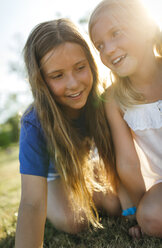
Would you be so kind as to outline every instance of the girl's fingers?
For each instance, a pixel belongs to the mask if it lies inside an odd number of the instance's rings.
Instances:
[[[132,238],[136,239],[140,239],[142,236],[141,228],[137,225],[132,227],[129,229],[129,234]]]

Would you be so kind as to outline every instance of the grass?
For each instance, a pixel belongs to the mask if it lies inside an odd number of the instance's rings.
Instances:
[[[13,145],[15,146],[12,146],[8,149],[4,151],[2,149],[0,152],[0,240],[2,240],[10,236],[14,236],[16,223],[18,207],[19,203],[20,195],[20,177],[19,173],[18,152],[18,146]],[[0,247],[5,247],[1,245],[1,241],[0,242]],[[14,247],[8,245],[7,247]]]
[[[117,219],[113,218],[103,217],[101,221],[105,229],[100,229],[96,230],[92,227],[88,230],[83,232],[76,235],[70,235],[57,230],[47,221],[45,227],[44,244],[44,248],[162,248],[162,239],[155,238],[151,237],[145,237],[142,239],[134,241],[128,236],[127,231],[132,224],[120,218]],[[18,151],[18,146],[11,146],[10,150],[4,151],[0,151],[0,248],[13,248],[14,244],[17,216],[18,208],[20,197],[20,176],[19,172]]]

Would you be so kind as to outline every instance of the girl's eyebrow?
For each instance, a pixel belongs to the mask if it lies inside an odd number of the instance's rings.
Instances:
[[[73,65],[77,65],[84,62],[88,62],[87,61],[86,57],[85,59],[83,59],[79,61],[75,64]]]
[[[52,74],[61,72],[63,69],[58,69],[60,70],[56,70],[49,72],[47,72],[47,75],[51,75]]]

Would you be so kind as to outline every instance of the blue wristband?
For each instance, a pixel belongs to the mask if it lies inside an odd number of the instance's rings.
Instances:
[[[122,216],[126,216],[133,215],[136,213],[136,207],[130,207],[132,208],[128,208],[122,211]]]

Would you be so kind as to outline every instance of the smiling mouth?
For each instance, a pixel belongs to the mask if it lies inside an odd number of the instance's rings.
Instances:
[[[116,65],[123,60],[126,56],[127,55],[123,55],[114,60],[112,62],[113,65]]]
[[[80,96],[82,93],[82,91],[74,94],[69,95],[68,97],[72,98],[76,98]]]

